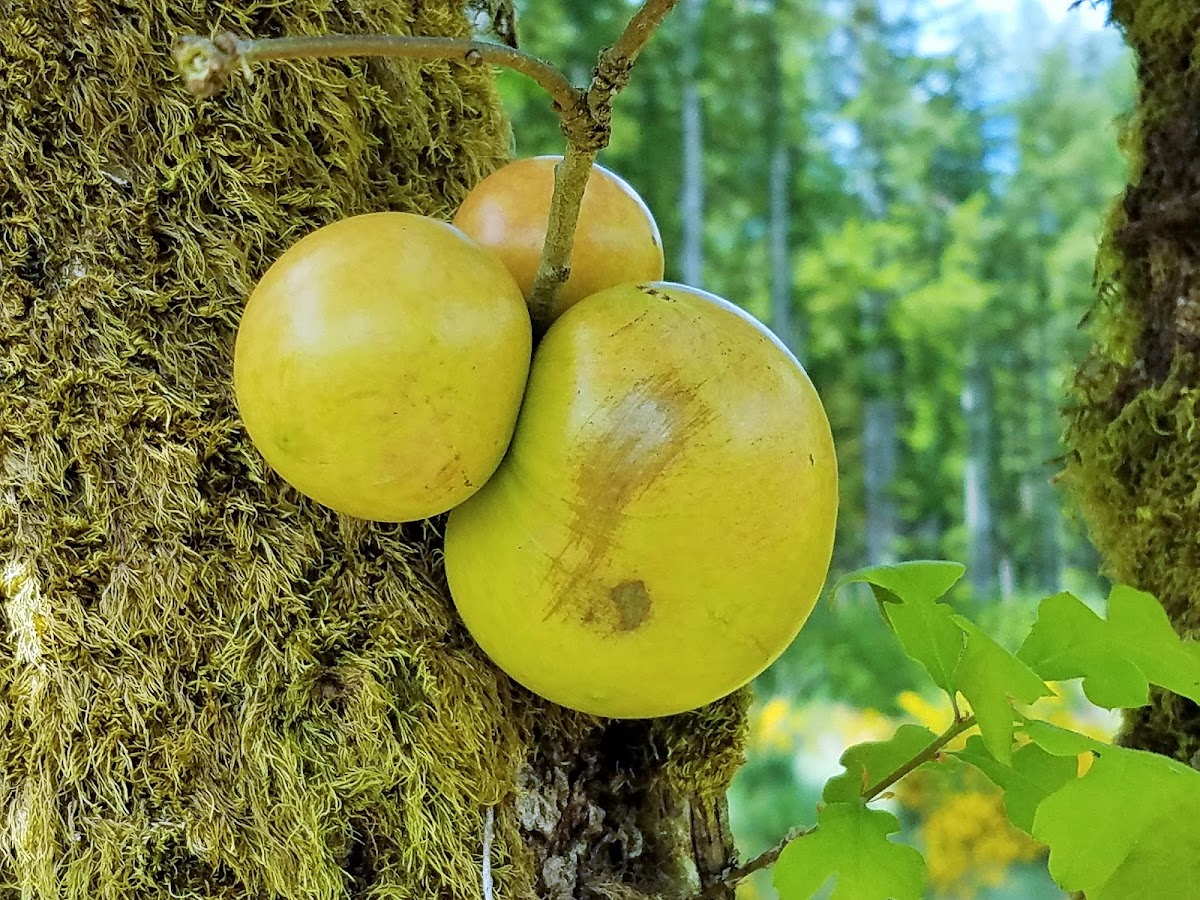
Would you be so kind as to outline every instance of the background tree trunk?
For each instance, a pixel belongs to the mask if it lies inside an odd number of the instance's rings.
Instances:
[[[860,293],[860,331],[865,347],[866,371],[863,405],[862,440],[865,559],[869,565],[891,564],[897,560],[899,524],[894,492],[900,457],[898,374],[898,354],[892,338],[889,320],[893,296],[873,287]],[[858,190],[868,218],[878,221],[888,218],[894,199],[885,149],[893,139],[886,120],[865,119],[857,124],[860,162]],[[881,75],[892,62],[883,39],[883,23],[878,0],[855,0],[848,30],[852,42],[849,54],[859,89],[879,84]],[[879,250],[875,250],[877,265],[885,264]]]
[[[226,30],[259,35],[337,31],[465,35],[465,12],[454,0],[241,0],[221,5],[141,0],[0,0],[0,898],[479,898],[483,855],[489,855],[498,898],[567,898],[681,893],[716,876],[732,853],[720,798],[740,758],[744,694],[693,714],[652,722],[605,722],[547,705],[501,677],[465,634],[449,602],[441,568],[439,522],[383,526],[339,516],[298,496],[265,467],[242,432],[231,398],[231,350],[241,308],[256,279],[285,247],[319,224],[356,213],[392,208],[447,217],[470,186],[504,160],[509,137],[488,74],[440,64],[302,63],[264,67],[213,102],[198,103],[185,93],[166,53],[176,32]]]
[[[969,576],[973,597],[989,602],[996,593],[998,577],[991,498],[991,458],[990,434],[993,423],[991,415],[990,388],[986,364],[982,359],[982,342],[976,338],[968,341],[967,359],[961,396],[961,404],[967,432],[967,452],[963,470],[964,523],[967,531]]]
[[[1200,32],[1200,8],[1167,0],[1113,0],[1112,13],[1137,55],[1139,100],[1127,142],[1133,163],[1132,180],[1114,216],[1098,262],[1101,296],[1097,311],[1102,341],[1078,372],[1068,435],[1071,451],[1066,477],[1081,503],[1109,575],[1157,594],[1180,634],[1200,639],[1200,454],[1196,431],[1200,405],[1200,266],[1197,250],[1200,221],[1200,73],[1195,56],[1196,33]],[[1200,746],[1200,716],[1194,703],[1159,692],[1150,707],[1130,714],[1122,739],[1126,745],[1156,751],[1195,764]]]
[[[896,366],[895,354],[884,335],[888,298],[878,292],[868,292],[862,300],[862,330],[871,348],[867,352],[868,394],[863,405],[863,450],[866,560],[871,566],[896,562],[897,517],[896,504],[891,493],[897,473],[899,452],[897,406],[893,398]]]
[[[1031,482],[1033,530],[1038,540],[1034,561],[1033,585],[1040,594],[1048,595],[1062,591],[1064,562],[1063,552],[1062,517],[1059,498],[1052,485],[1049,464],[1060,452],[1059,436],[1053,426],[1056,397],[1056,384],[1054,361],[1063,357],[1052,344],[1052,312],[1044,260],[1037,269],[1036,288],[1042,319],[1035,334],[1033,370],[1035,381],[1035,401],[1029,447],[1036,456],[1030,478]]]
[[[765,132],[768,145],[768,223],[770,320],[773,331],[802,362],[805,353],[804,323],[793,308],[793,261],[791,241],[791,186],[793,162],[788,130],[788,114],[785,92],[790,88],[785,82],[782,62],[783,46],[774,19],[779,4],[772,3],[768,8],[774,16],[767,26],[765,71],[767,99],[765,104],[766,126]]]
[[[682,169],[680,203],[682,230],[679,266],[683,282],[692,285],[704,285],[704,230],[705,184],[703,162],[703,104],[699,89],[700,21],[705,0],[684,0],[680,5],[681,32],[679,57],[680,71]]]

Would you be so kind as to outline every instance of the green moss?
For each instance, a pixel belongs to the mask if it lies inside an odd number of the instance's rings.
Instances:
[[[675,789],[687,795],[711,799],[724,795],[738,770],[744,762],[746,732],[744,725],[753,695],[748,687],[697,711],[660,720],[656,727],[666,750],[665,774]]]
[[[465,17],[450,3],[368,0],[352,5],[316,0],[195,4],[131,1],[126,4],[31,2],[0,19],[0,481],[0,569],[5,637],[0,647],[0,885],[31,897],[476,897],[485,807],[509,800],[525,751],[490,665],[464,636],[444,597],[433,532],[343,520],[305,501],[266,470],[241,431],[230,394],[230,350],[242,303],[255,279],[284,247],[314,226],[353,213],[390,207],[447,216],[470,186],[504,159],[510,138],[487,75],[448,66],[360,63],[272,65],[213,102],[197,104],[173,75],[168,51],[175,31],[222,29],[254,34],[389,30],[465,34]],[[529,892],[532,872],[513,816],[500,816],[492,855],[498,885],[507,897]]]
[[[1177,203],[1200,187],[1200,168],[1190,150],[1176,145],[1198,125],[1189,98],[1195,95],[1197,72],[1186,65],[1196,49],[1197,10],[1169,2],[1113,2],[1113,15],[1138,53],[1139,105],[1122,132],[1121,145],[1130,161],[1131,183],[1121,201],[1114,205],[1095,267],[1099,298],[1092,317],[1096,348],[1078,372],[1067,432],[1073,452],[1064,481],[1075,490],[1112,576],[1154,589],[1179,619],[1190,602],[1189,575],[1183,573],[1193,555],[1166,552],[1168,548],[1187,549],[1186,527],[1195,504],[1191,473],[1198,470],[1190,452],[1196,412],[1195,391],[1200,332],[1193,309],[1200,298],[1190,220],[1197,214]]]
[[[1131,44],[1151,46],[1158,45],[1177,39],[1181,33],[1181,29],[1188,26],[1195,14],[1194,10],[1173,0],[1111,0],[1112,17],[1122,28]]]
[[[676,780],[695,777],[711,792],[726,785],[740,753],[741,709],[736,702],[667,726],[670,765],[618,752],[612,747],[637,737],[541,702],[512,687],[469,640],[447,599],[436,523],[388,527],[340,517],[298,495],[266,468],[241,429],[231,397],[231,349],[244,298],[268,264],[296,238],[324,222],[369,210],[398,209],[448,217],[467,189],[504,159],[511,141],[487,73],[437,64],[359,62],[272,64],[210,103],[196,103],[175,78],[167,51],[175,32],[225,30],[261,35],[339,31],[464,34],[466,18],[451,0],[242,0],[220,5],[164,0],[31,0],[0,20],[0,470],[0,896],[124,900],[147,898],[479,898],[486,808],[496,808],[490,859],[499,897],[542,897],[545,853],[521,813],[533,769],[549,784],[573,771],[569,791],[602,804],[600,844],[626,834],[632,860],[609,868],[644,885],[677,867],[687,842],[667,837]]]
[[[1200,112],[1194,100],[1200,90],[1200,58],[1197,54],[1200,8],[1168,0],[1114,0],[1111,11],[1137,54],[1139,86],[1138,108],[1123,130],[1122,147],[1130,161],[1130,183],[1112,214],[1097,260],[1098,304],[1093,316],[1095,349],[1078,371],[1068,418],[1068,442],[1072,449],[1064,479],[1082,509],[1109,576],[1156,593],[1180,633],[1200,638],[1200,474],[1200,210],[1193,198],[1200,195],[1200,161],[1194,138],[1200,131]],[[1159,693],[1150,707],[1130,715],[1122,739],[1126,744],[1165,753],[1190,762],[1200,746],[1200,717],[1193,703]]]
[[[1143,388],[1113,413],[1112,396],[1123,384],[1124,367],[1098,365],[1091,374],[1090,393],[1074,416],[1070,437],[1075,457],[1066,479],[1087,512],[1094,539],[1104,557],[1109,574],[1116,579],[1139,585],[1153,585],[1175,622],[1200,630],[1200,619],[1190,609],[1194,596],[1196,575],[1200,572],[1200,542],[1196,541],[1195,523],[1200,522],[1200,491],[1196,488],[1200,467],[1200,389],[1196,389],[1195,359],[1182,356],[1165,382]]]

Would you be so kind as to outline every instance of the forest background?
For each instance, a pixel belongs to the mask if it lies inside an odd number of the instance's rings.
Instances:
[[[861,566],[915,558],[959,559],[970,568],[954,599],[1001,638],[1027,630],[1039,599],[1063,589],[1097,602],[1107,589],[1081,525],[1052,481],[1062,460],[1060,408],[1089,341],[1081,325],[1093,303],[1092,271],[1103,220],[1124,183],[1126,170],[1118,149],[1121,118],[1132,106],[1133,69],[1119,32],[1099,26],[1097,11],[1025,0],[1013,3],[887,0],[683,0],[642,59],[631,85],[618,99],[612,144],[599,160],[630,181],[653,209],[664,234],[668,278],[698,285],[740,304],[772,326],[803,362],[825,400],[839,450],[842,503],[832,577]],[[888,735],[899,720],[941,725],[931,682],[896,646],[868,595],[848,592],[833,605],[827,595],[788,654],[758,680],[748,760],[731,793],[735,837],[748,855],[775,843],[791,826],[812,823],[820,789],[846,745]],[[911,781],[889,802],[927,858],[936,897],[1057,899],[1041,849],[1005,823],[998,794],[985,782],[953,772]],[[630,0],[523,0],[518,6],[521,46],[562,65],[577,84],[587,81],[596,48],[612,40],[631,11]],[[511,72],[500,77],[518,156],[562,152],[562,140],[540,90]],[[1053,715],[1102,737],[1115,724],[1066,693],[1052,702]],[[766,878],[745,885],[745,899],[773,897]]]

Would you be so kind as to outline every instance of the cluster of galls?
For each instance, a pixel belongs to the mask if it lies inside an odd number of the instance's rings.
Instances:
[[[831,431],[820,400],[799,362],[765,327],[732,304],[695,288],[663,282],[663,253],[658,229],[647,206],[623,180],[595,166],[582,202],[569,279],[561,290],[553,321],[535,349],[527,303],[546,233],[555,157],[514,162],[481,182],[465,201],[452,224],[395,211],[353,217],[322,228],[297,242],[268,271],[249,300],[239,331],[234,366],[236,399],[247,430],[269,464],[302,493],[345,514],[384,521],[413,521],[450,510],[444,555],[453,601],[480,647],[512,678],[556,703],[598,715],[640,718],[681,712],[720,698],[750,680],[786,649],[810,613],[828,571],[837,506],[837,470]]]

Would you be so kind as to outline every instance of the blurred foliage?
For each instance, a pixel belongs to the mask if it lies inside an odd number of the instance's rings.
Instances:
[[[689,0],[700,7],[699,62],[695,76],[704,121],[701,172],[683,171],[680,16],[670,17],[640,59],[631,87],[618,99],[612,144],[600,160],[632,183],[653,209],[663,232],[670,278],[679,278],[678,250],[686,227],[702,229],[704,287],[773,322],[771,229],[785,229],[791,343],[823,396],[839,448],[842,502],[832,578],[864,564],[920,557],[964,560],[972,577],[952,594],[955,604],[1009,649],[1035,618],[1032,599],[1066,588],[1088,598],[1103,592],[1095,553],[1051,484],[1064,452],[1059,415],[1063,386],[1087,346],[1078,326],[1093,304],[1092,267],[1101,224],[1124,183],[1126,168],[1117,150],[1122,117],[1132,105],[1133,68],[1118,33],[1085,30],[1071,17],[1053,26],[1039,2],[1020,0],[1009,14],[984,14],[964,0]],[[750,757],[733,790],[736,832],[746,854],[771,846],[794,824],[812,822],[822,783],[847,745],[889,733],[899,721],[933,722],[928,676],[893,641],[866,590],[849,589],[834,603],[821,603],[788,653],[760,678]],[[951,767],[906,785],[891,802],[929,855],[934,880],[944,897],[1062,897],[1046,878],[1040,851],[1002,822],[996,790]],[[632,0],[524,0],[518,3],[522,47],[562,64],[579,84],[636,5]],[[500,85],[512,117],[517,155],[562,152],[557,122],[539,88],[506,72]],[[787,221],[771,217],[770,169],[782,147],[787,160]],[[679,201],[686,175],[704,184],[704,221],[684,222]],[[1055,714],[1081,729],[1075,699],[1064,695]],[[766,880],[742,887],[742,899],[772,897]]]

